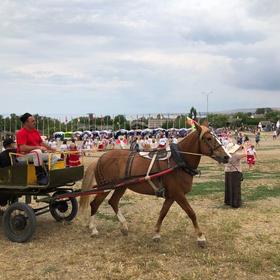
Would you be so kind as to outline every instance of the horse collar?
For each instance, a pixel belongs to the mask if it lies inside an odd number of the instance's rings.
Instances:
[[[192,176],[199,174],[199,172],[198,170],[191,167],[186,160],[182,157],[177,144],[172,143],[170,146],[171,152],[172,157],[179,168],[181,168],[187,173]]]

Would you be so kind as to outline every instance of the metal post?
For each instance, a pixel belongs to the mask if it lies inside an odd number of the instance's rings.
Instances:
[[[203,95],[206,95],[206,102],[207,100],[206,105],[206,118],[208,118],[208,107],[209,101],[208,103],[209,99],[209,95],[213,93],[214,92],[211,91],[207,92],[202,92]]]
[[[6,138],[6,117],[4,117],[4,138]]]
[[[48,121],[48,138],[50,138],[50,129],[49,122],[49,118],[47,119]]]
[[[181,127],[181,114],[179,117],[179,130]]]
[[[91,115],[89,115],[89,129],[91,132]]]

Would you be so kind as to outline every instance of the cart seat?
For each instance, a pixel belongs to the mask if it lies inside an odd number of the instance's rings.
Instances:
[[[16,149],[7,149],[0,153],[0,168],[1,168],[5,167],[10,166],[12,165],[11,160],[11,159],[15,161],[16,161],[16,158],[12,157],[10,157],[11,152],[12,153],[15,153],[16,151]]]
[[[37,178],[34,164],[32,163],[34,162],[28,162],[28,184],[31,185],[37,185]],[[61,169],[65,168],[65,161],[63,160],[59,160],[52,166],[51,170]]]

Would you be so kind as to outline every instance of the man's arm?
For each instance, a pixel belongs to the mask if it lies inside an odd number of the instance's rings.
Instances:
[[[43,147],[48,151],[52,152],[56,152],[56,149],[54,149],[49,146],[43,142],[41,144],[42,148]]]
[[[32,150],[39,149],[42,151],[47,151],[47,148],[44,146],[43,145],[39,146],[31,146],[23,144],[24,145],[20,145],[19,147],[19,151],[23,153],[28,153],[32,151]]]

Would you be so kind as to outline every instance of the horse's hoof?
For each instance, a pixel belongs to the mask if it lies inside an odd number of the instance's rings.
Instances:
[[[160,243],[161,238],[160,234],[155,234],[152,239],[153,239],[153,241],[158,243],[159,241]]]
[[[206,241],[197,241],[198,246],[201,248],[205,248],[206,246]]]
[[[91,235],[91,237],[95,237],[99,235],[99,232],[96,230],[92,230]]]
[[[121,228],[121,233],[125,236],[129,235],[128,234],[128,229],[124,228]]]
[[[204,248],[206,247],[206,238],[203,236],[197,238],[197,243],[199,247]]]

